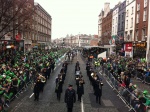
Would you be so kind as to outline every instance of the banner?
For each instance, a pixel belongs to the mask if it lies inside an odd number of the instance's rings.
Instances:
[[[98,55],[98,58],[101,58],[106,59],[106,51],[101,53]]]

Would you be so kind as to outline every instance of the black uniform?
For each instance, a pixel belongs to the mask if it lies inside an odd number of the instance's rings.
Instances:
[[[67,89],[65,92],[65,103],[67,104],[68,112],[72,112],[73,107],[73,103],[77,102],[76,101],[76,93],[74,89]]]
[[[58,78],[56,80],[56,86],[55,91],[57,94],[57,100],[61,101],[60,100],[62,91],[62,80]]]
[[[40,88],[40,84],[39,81],[37,81],[34,87],[34,95],[35,99],[33,99],[38,101],[39,99]]]
[[[81,102],[81,98],[84,93],[84,88],[83,84],[79,84],[77,87],[78,100],[79,101]]]
[[[100,88],[98,87],[100,86],[96,86],[95,89],[96,101],[97,103],[101,104],[101,100],[102,92]]]

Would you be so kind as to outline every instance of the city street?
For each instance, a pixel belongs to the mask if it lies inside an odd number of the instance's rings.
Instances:
[[[84,89],[84,94],[81,103],[78,101],[76,101],[75,105],[74,103],[73,112],[126,112],[129,110],[128,109],[125,105],[117,95],[106,82],[107,81],[103,80],[104,85],[103,87],[102,98],[102,102],[101,100],[102,105],[97,104],[95,100],[95,97],[93,93],[93,89],[88,78],[86,74],[85,66],[85,62],[81,56],[79,53],[78,57],[75,57],[73,63],[71,63],[68,65],[68,69],[67,73],[63,86],[63,92],[61,96],[61,102],[57,101],[55,90],[55,79],[59,73],[62,65],[61,66],[62,63],[57,66],[55,70],[51,75],[50,79],[47,82],[45,86],[44,91],[43,93],[40,93],[40,97],[39,101],[34,101],[34,96],[32,95],[33,91],[30,86],[28,89],[28,90],[21,94],[18,99],[16,99],[13,101],[12,101],[8,110],[10,112],[30,112],[28,111],[37,112],[67,112],[66,104],[64,102],[64,94],[65,90],[68,86],[69,83],[73,84],[73,88],[76,90],[75,78],[74,71],[76,61],[79,60],[80,64],[81,72],[82,70],[83,79],[85,80]],[[99,76],[103,79],[101,75]]]

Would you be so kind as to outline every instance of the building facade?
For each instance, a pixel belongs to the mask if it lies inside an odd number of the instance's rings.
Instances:
[[[25,37],[28,38],[29,38],[32,33],[32,23],[34,12],[34,0],[20,0],[22,1],[14,0],[8,0],[4,2],[1,2],[4,4],[1,4],[0,10],[3,9],[7,9],[6,12],[3,12],[0,22],[0,39],[1,37],[0,45],[1,43],[0,48],[3,53],[4,52],[8,50],[11,51],[13,49],[15,49],[15,51],[25,51]],[[11,46],[9,45],[14,46],[10,49],[6,49],[6,46]],[[3,43],[5,40],[7,44],[5,46]],[[4,49],[6,50],[3,50]]]
[[[113,36],[117,36],[118,28],[118,15],[119,9],[118,5],[114,7],[116,8],[113,9],[112,20],[112,31],[111,35]]]
[[[36,46],[41,49],[45,49],[45,47],[48,47],[51,41],[51,32],[52,20],[51,15],[47,12],[45,10],[40,4],[36,3],[34,4],[35,6],[35,13],[36,11],[34,18],[35,22],[34,20],[34,29],[35,29],[32,39],[32,47],[34,48]]]
[[[134,34],[135,24],[134,26],[135,20],[135,14],[136,4],[136,0],[126,0],[126,10],[125,25],[125,32],[124,36],[125,36],[124,40],[127,41],[133,41],[134,39]]]
[[[98,24],[98,33],[99,41],[101,41],[102,33],[102,21],[104,13],[104,11],[102,10],[99,15]]]
[[[104,19],[103,17],[102,23],[103,21],[102,28],[102,45],[110,45],[111,35],[112,31],[111,33],[112,29],[112,17],[113,11],[111,10],[107,15]]]
[[[133,53],[133,57],[142,57],[142,58],[146,57],[147,40],[148,26],[148,22],[149,6],[149,0],[136,0],[136,9],[135,24],[135,36],[134,40]]]
[[[102,45],[102,25],[103,21],[102,23],[103,18],[107,16],[107,15],[110,10],[110,3],[106,2],[105,4],[104,2],[104,10],[103,8],[99,15],[98,26],[98,33],[99,43],[97,44]]]
[[[117,37],[119,37],[115,40],[116,48],[116,53],[119,53],[120,55],[124,55],[124,49],[123,51],[124,47],[124,38],[125,24],[125,17],[126,5],[126,1],[123,1],[123,2],[119,4],[118,9],[119,9],[118,14],[118,22]]]
[[[126,1],[122,2],[119,6],[118,17],[118,30],[117,35],[120,37],[124,38],[125,24],[125,17],[126,5]]]
[[[124,46],[125,56],[133,57],[133,46],[132,42],[134,41],[135,24],[135,17],[136,13],[135,15],[136,4],[136,0],[126,0],[126,8],[125,23],[125,28],[124,39],[124,43],[125,41]]]

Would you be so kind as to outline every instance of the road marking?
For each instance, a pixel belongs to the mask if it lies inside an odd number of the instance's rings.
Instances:
[[[83,98],[81,98],[81,112],[84,112],[84,109]]]
[[[106,81],[109,85],[112,89],[113,88],[110,83],[106,80]]]
[[[102,77],[102,73],[100,72],[99,73]]]
[[[113,107],[114,106],[112,102],[109,100],[103,100],[105,99],[102,100],[105,106],[112,106]]]
[[[31,98],[34,94],[35,93],[32,93],[29,98]]]

